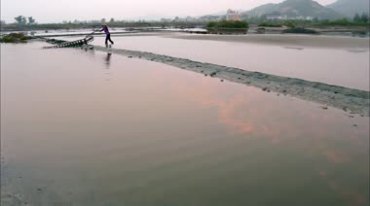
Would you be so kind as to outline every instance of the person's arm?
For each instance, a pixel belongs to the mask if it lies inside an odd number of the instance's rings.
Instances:
[[[99,29],[93,29],[93,33],[97,32],[101,32],[103,30]]]

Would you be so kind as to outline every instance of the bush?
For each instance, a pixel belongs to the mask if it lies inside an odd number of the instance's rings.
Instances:
[[[207,25],[208,28],[212,27],[216,27],[217,26],[217,22],[209,22]]]
[[[31,38],[26,36],[22,33],[11,33],[9,34],[4,36],[0,38],[0,42],[7,43],[25,43]]]
[[[320,22],[317,23],[317,25],[322,26],[341,26],[346,27],[361,26],[368,27],[369,25],[365,18],[364,19],[363,21],[356,19],[352,20],[354,21],[350,20],[349,20],[345,18],[341,19],[331,20],[324,20]],[[356,17],[359,18],[361,17]]]
[[[265,22],[262,23],[257,26],[262,27],[281,27],[284,25],[271,23]]]
[[[249,27],[248,23],[244,21],[230,21],[222,20],[224,21],[214,22],[209,22],[207,25],[207,29],[209,33],[215,33],[222,34],[227,33],[232,34],[239,33],[246,34]]]
[[[296,27],[297,28],[292,28],[284,30],[283,29],[283,33],[288,33],[303,34],[319,34],[319,32],[315,31],[316,30],[302,28]]]
[[[292,21],[286,21],[285,23],[284,21],[284,26],[288,26],[287,27],[292,29],[296,27],[296,23]]]
[[[214,22],[210,22],[207,24],[207,28],[216,28],[214,27],[223,28],[241,28],[246,29],[250,27],[246,21],[230,21],[222,20],[224,21]]]

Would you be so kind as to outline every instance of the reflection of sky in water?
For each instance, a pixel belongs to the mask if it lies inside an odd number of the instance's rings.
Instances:
[[[28,201],[38,203],[48,198],[59,201],[70,201],[76,204],[101,205],[107,198],[112,206],[124,202],[130,205],[224,205],[228,204],[237,205],[296,205],[303,202],[309,205],[368,205],[369,139],[369,119],[364,117],[349,118],[345,112],[334,109],[324,110],[319,105],[241,85],[207,77],[161,64],[115,56],[109,59],[106,53],[70,49],[54,50],[39,50],[40,44],[23,45],[5,45],[2,49],[1,59],[2,77],[2,151],[5,156],[7,181],[16,192],[28,194]],[[37,192],[37,188],[41,188],[45,196]],[[107,83],[108,70],[110,79]]]

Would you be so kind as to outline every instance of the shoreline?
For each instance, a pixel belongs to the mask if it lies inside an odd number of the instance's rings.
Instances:
[[[347,49],[359,48],[368,51],[370,43],[370,38],[342,36],[318,35],[294,34],[258,34],[236,35],[232,35],[192,34],[180,34],[178,33],[174,35],[167,35],[163,37],[170,38],[190,40],[207,40],[212,41],[235,42],[241,43],[262,44],[268,44],[284,46],[293,46],[291,45],[297,46],[329,48],[349,48]]]
[[[164,31],[159,30],[157,31],[149,30],[147,31],[112,31],[111,35],[123,37],[126,36],[160,36],[165,38],[169,38],[189,40],[206,40],[213,41],[232,42],[256,44],[265,44],[285,46],[297,46],[325,48],[360,48],[368,51],[370,46],[370,37],[363,37],[343,35],[336,35],[320,34],[316,35],[308,34],[288,34],[274,33],[258,34],[250,33],[243,35],[229,35],[225,34],[221,35],[217,34],[203,34],[175,31]],[[85,32],[75,32],[63,34],[55,34],[51,33],[43,34],[38,34],[33,37],[38,38],[67,37],[83,37],[89,34],[90,32],[83,31]],[[105,34],[97,33],[91,36],[102,36]]]

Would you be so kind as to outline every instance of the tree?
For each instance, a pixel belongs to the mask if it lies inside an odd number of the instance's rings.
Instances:
[[[361,14],[356,13],[356,14],[353,19],[354,22],[359,23],[367,23],[369,22],[369,18],[368,14],[364,13],[360,15]]]
[[[16,20],[17,24],[21,25],[25,25],[27,22],[27,21],[26,17],[23,16],[21,15],[14,18]]]
[[[284,22],[284,25],[288,27],[289,28],[295,28],[296,27],[296,23],[295,22],[291,20],[288,20]]]
[[[101,21],[102,24],[105,24],[106,23],[106,19],[104,18],[102,18]]]
[[[361,18],[359,14],[357,13],[356,13],[353,19],[354,22],[360,22]]]
[[[35,19],[32,17],[28,17],[28,24],[30,24],[31,25],[36,23]]]
[[[369,15],[365,13],[363,13],[360,18],[360,21],[364,23],[368,23],[369,21]]]
[[[115,21],[114,18],[111,18],[109,22],[112,23],[116,22]]]
[[[173,22],[179,22],[180,20],[180,19],[177,15],[173,20]]]

